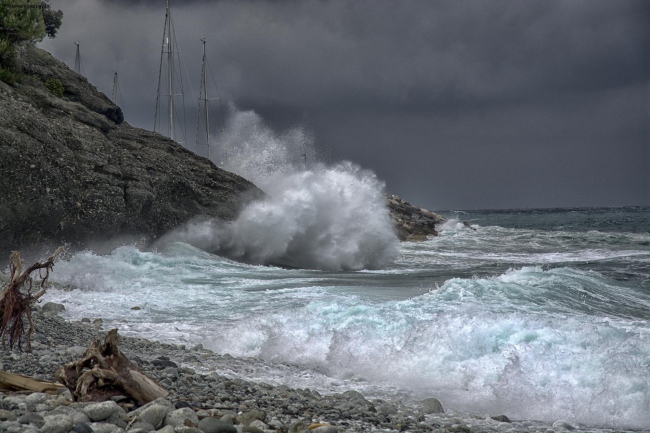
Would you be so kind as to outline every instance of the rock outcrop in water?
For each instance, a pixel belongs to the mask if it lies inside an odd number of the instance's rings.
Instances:
[[[220,169],[207,159],[196,155],[175,142],[156,133],[132,127],[123,121],[122,111],[85,79],[46,52],[29,45],[19,53],[20,65],[25,76],[22,82],[11,86],[0,81],[0,253],[4,257],[9,250],[50,242],[78,242],[90,239],[105,239],[120,234],[157,237],[197,215],[213,216],[228,220],[234,218],[247,197],[262,194],[252,183],[232,173]],[[65,90],[62,98],[55,96],[46,89],[45,82],[50,79],[58,79]]]
[[[435,213],[422,208],[417,207],[395,195],[387,194],[386,197],[391,218],[393,219],[399,239],[403,241],[419,241],[426,240],[428,236],[436,236],[438,233],[435,226],[442,223],[446,220],[441,216]]]

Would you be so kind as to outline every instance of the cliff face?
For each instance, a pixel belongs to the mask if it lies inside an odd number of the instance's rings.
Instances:
[[[82,241],[92,238],[107,239],[119,233],[156,237],[197,215],[215,216],[226,220],[234,218],[246,198],[262,194],[252,183],[234,174],[220,169],[206,159],[198,156],[159,134],[135,128],[124,122],[121,110],[82,77],[44,51],[33,47],[27,47],[20,53],[20,64],[27,77],[12,87],[0,81],[0,255],[10,250],[45,242]],[[49,93],[44,84],[50,77],[60,80],[64,88],[64,98],[59,98]]]
[[[422,208],[417,207],[395,195],[387,194],[386,196],[389,212],[397,232],[398,238],[402,241],[421,241],[426,240],[428,236],[436,236],[438,233],[436,229],[437,225],[442,223],[446,220],[441,216],[435,213]]]

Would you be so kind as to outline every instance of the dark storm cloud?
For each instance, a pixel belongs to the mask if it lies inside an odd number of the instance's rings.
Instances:
[[[532,100],[566,92],[586,92],[631,84],[648,78],[648,68],[650,3],[645,1],[574,0],[570,1],[473,1],[451,2],[377,0],[346,2],[305,1],[267,2],[197,1],[172,3],[174,13],[192,17],[190,26],[177,23],[185,34],[215,33],[214,58],[225,64],[230,73],[225,84],[243,101],[265,101],[269,104],[342,108],[441,109]],[[119,2],[104,0],[108,4],[118,3],[126,8],[135,5],[163,8],[166,1]]]
[[[196,90],[200,68],[200,37],[208,38],[209,58],[224,100],[261,113],[275,128],[302,123],[312,129],[318,143],[329,148],[334,158],[350,158],[379,172],[391,190],[432,207],[474,207],[579,205],[614,204],[650,204],[650,181],[639,168],[650,170],[647,151],[650,83],[650,2],[595,0],[396,1],[170,1],[189,82]],[[65,10],[64,24],[57,39],[42,44],[69,65],[74,63],[73,40],[81,40],[87,77],[108,94],[113,70],[120,71],[127,121],[151,129],[166,0],[121,1],[117,0],[52,0],[52,6]],[[438,179],[433,173],[463,173],[443,194],[426,188]],[[611,156],[616,147],[622,148],[621,157]],[[499,188],[511,195],[505,199]],[[555,186],[541,192],[543,185]]]

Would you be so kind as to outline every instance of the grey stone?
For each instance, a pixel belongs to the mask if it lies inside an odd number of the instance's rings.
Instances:
[[[155,432],[159,433],[175,433],[175,430],[173,426],[165,426]]]
[[[435,398],[428,398],[421,402],[422,407],[421,408],[421,412],[425,414],[444,413],[443,407],[439,400]]]
[[[118,427],[125,429],[127,425],[127,423],[121,418],[124,414],[124,412],[123,411],[115,413],[108,418],[102,421],[104,421],[104,422],[116,425]]]
[[[163,423],[169,411],[169,406],[159,404],[155,404],[146,408],[139,414],[139,418],[141,422],[145,422],[153,425],[156,430],[163,426]]]
[[[8,410],[0,409],[0,421],[14,421],[16,420],[16,416],[10,411]]]
[[[219,419],[222,421],[231,425],[235,424],[234,423],[234,415],[230,414],[225,414]]]
[[[36,392],[29,395],[25,398],[25,402],[29,405],[33,406],[44,403],[48,400],[49,396],[48,395],[44,393],[40,393]]]
[[[44,418],[39,414],[38,413],[30,412],[18,418],[18,422],[22,424],[33,424],[37,426],[38,428],[42,427],[45,422]]]
[[[46,302],[42,307],[41,311],[44,313],[54,313],[56,314],[65,311],[65,306],[61,304],[50,302]]]
[[[311,433],[338,433],[339,431],[338,427],[333,426],[329,425],[330,426],[322,426],[314,428],[308,431]]]
[[[153,431],[155,431],[155,427],[151,424],[147,422],[134,422],[129,429],[129,431],[135,430],[136,429],[140,429],[148,432]]]
[[[114,425],[109,423],[95,422],[89,425],[94,433],[113,433],[124,432],[125,430]]]
[[[175,427],[175,432],[178,433],[202,433],[204,432],[196,427],[184,426],[177,426],[179,427]]]
[[[217,419],[212,417],[208,417],[203,419],[199,422],[198,427],[202,432],[207,433],[238,433],[236,428],[231,424]]]
[[[121,408],[113,401],[109,400],[104,402],[90,404],[83,409],[83,413],[87,415],[92,421],[96,422],[105,420],[120,411]]]
[[[164,425],[171,425],[175,427],[184,426],[189,425],[185,422],[188,421],[193,427],[199,424],[199,420],[196,414],[192,409],[188,408],[181,408],[168,412],[164,420]]]
[[[69,413],[69,414],[73,419],[75,423],[75,425],[78,423],[82,423],[86,424],[92,422],[91,420],[85,413],[81,412],[74,411]]]
[[[264,411],[257,409],[252,409],[252,410],[245,412],[241,414],[237,417],[240,423],[245,425],[249,425],[252,421],[256,420],[265,421],[266,417],[266,413]]]
[[[73,432],[80,433],[93,433],[93,430],[89,427],[88,423],[76,422],[72,430]]]
[[[302,421],[298,421],[290,426],[288,433],[307,433],[308,431],[308,426],[303,423]]]
[[[269,426],[277,430],[287,430],[286,425],[279,420],[277,419],[273,419],[268,422],[268,424]]]
[[[388,403],[383,403],[378,405],[376,409],[383,415],[385,416],[395,414],[398,412],[396,406],[392,404]]]
[[[562,420],[558,420],[554,422],[552,426],[555,428],[560,428],[568,430],[575,430],[575,427],[566,421]]]
[[[85,353],[86,349],[86,347],[80,346],[72,346],[70,347],[65,350],[66,354],[71,355],[76,357],[80,357]]]
[[[44,417],[45,422],[40,429],[42,433],[68,433],[74,426],[74,422],[71,416],[64,414],[58,415],[52,415]]]
[[[264,433],[264,430],[254,426],[249,425],[247,426],[243,426],[242,428],[242,432],[247,433]]]
[[[496,416],[491,416],[491,419],[497,421],[502,422],[511,423],[511,421],[507,416],[503,415],[498,415]]]
[[[256,419],[249,424],[250,427],[254,427],[262,430],[266,430],[269,429],[269,425],[257,419]]]

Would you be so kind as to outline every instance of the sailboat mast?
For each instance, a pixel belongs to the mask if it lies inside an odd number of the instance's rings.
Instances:
[[[112,94],[113,103],[116,105],[118,105],[118,73],[114,71],[113,93]]]
[[[173,98],[173,42],[172,35],[171,14],[169,4],[169,0],[167,0],[166,15],[166,25],[168,56],[168,97],[169,131],[169,137],[174,141],[174,136],[173,107],[174,103]]]
[[[75,72],[79,74],[81,74],[81,63],[80,46],[80,42],[78,41],[73,42],[76,46],[75,65]]]
[[[203,98],[204,100],[205,122],[206,128],[206,133],[207,155],[209,160],[211,151],[210,147],[210,134],[209,113],[208,104],[209,102],[207,86],[207,79],[206,56],[206,39],[204,38],[202,39],[203,49],[203,54],[202,79],[203,83],[202,84],[204,92]]]

